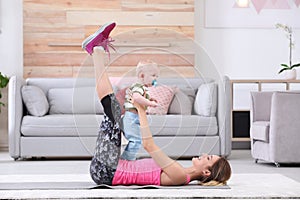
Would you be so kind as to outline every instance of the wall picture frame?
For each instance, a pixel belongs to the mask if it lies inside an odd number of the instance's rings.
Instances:
[[[239,7],[236,0],[205,0],[205,27],[208,28],[275,28],[275,23],[287,24],[294,28],[300,28],[300,0],[249,0],[249,5],[245,7]]]

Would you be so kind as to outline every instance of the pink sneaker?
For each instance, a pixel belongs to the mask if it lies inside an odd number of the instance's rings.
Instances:
[[[110,32],[113,30],[116,25],[116,23],[114,22],[109,22],[111,23],[107,23],[100,27],[96,32],[85,39],[82,43],[82,48],[86,50],[90,55],[93,53],[93,48],[96,46],[102,46],[106,52],[109,52],[109,46],[113,48],[111,44],[113,41],[109,36]]]

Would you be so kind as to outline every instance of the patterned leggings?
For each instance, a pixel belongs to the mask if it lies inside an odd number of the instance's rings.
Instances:
[[[101,101],[104,109],[104,119],[101,123],[100,128],[97,139],[95,152],[90,165],[90,174],[92,178],[96,184],[104,184],[111,185],[118,163],[120,155],[122,129],[121,127],[121,110],[120,105],[114,94],[106,95]]]

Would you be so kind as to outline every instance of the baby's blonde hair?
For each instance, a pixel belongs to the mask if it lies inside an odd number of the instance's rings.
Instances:
[[[159,71],[158,64],[150,60],[146,60],[148,61],[141,61],[137,64],[136,71],[136,75],[139,76],[139,74],[143,72],[150,71],[152,69]]]

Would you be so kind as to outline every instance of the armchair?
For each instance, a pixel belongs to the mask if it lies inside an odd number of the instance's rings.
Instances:
[[[251,150],[252,156],[255,160],[256,163],[261,160],[272,162],[278,167],[280,163],[300,163],[300,153],[299,149],[300,143],[300,91],[285,91],[281,92],[251,92],[250,121],[251,119],[250,126]]]

